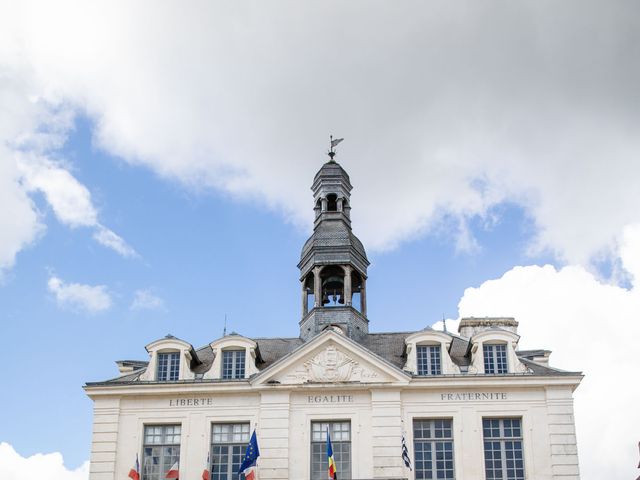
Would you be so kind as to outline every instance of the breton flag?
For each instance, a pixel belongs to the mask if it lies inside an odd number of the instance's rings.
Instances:
[[[404,433],[402,435],[402,459],[406,467],[408,467],[411,471],[412,469],[411,462],[406,444]]]
[[[257,468],[256,463],[257,459],[260,455],[257,440],[256,434],[255,430],[254,430],[247,447],[246,453],[242,463],[239,469],[239,477],[243,472],[245,475],[245,480],[256,480],[256,472]]]
[[[337,146],[338,144],[344,140],[344,138],[340,138],[338,139],[332,139],[331,142],[331,148],[333,148]]]
[[[177,460],[172,466],[167,473],[165,478],[170,479],[179,479],[179,466]]]
[[[132,468],[127,476],[133,480],[140,480],[140,470],[139,466],[138,455],[136,454],[135,468]]]
[[[329,430],[327,427],[327,447],[328,467],[328,471],[329,479],[333,480],[337,480],[337,473],[332,447],[330,437]]]
[[[206,463],[205,469],[203,471],[202,476],[202,480],[210,480],[210,469],[209,471],[210,465],[210,453],[208,453]]]

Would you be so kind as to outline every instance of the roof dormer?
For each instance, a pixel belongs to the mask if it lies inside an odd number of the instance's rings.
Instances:
[[[146,370],[140,377],[140,381],[152,381],[165,382],[183,380],[190,380],[196,378],[191,368],[200,363],[194,349],[191,344],[168,334],[166,337],[155,341],[149,344],[145,347],[150,357],[149,363]]]
[[[246,337],[233,333],[215,341],[210,344],[214,357],[211,367],[204,375],[204,379],[219,379],[223,380],[246,379],[259,372],[256,364],[260,361],[260,357],[256,342]]]
[[[518,358],[516,351],[517,345],[520,337],[514,332],[495,327],[480,332],[474,335],[471,340],[472,345],[471,350],[471,362],[468,372],[471,374],[504,374],[527,373],[528,369]]]
[[[459,374],[460,370],[458,366],[453,363],[449,354],[452,338],[451,336],[443,332],[434,330],[429,327],[421,331],[408,336],[405,340],[405,348],[407,360],[403,370],[418,376],[424,376],[448,374]]]

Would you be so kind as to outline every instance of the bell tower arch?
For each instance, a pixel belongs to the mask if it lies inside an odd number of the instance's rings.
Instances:
[[[332,150],[328,162],[323,165],[315,176],[311,189],[313,193],[315,219],[313,233],[303,246],[299,264],[302,295],[302,318],[300,322],[300,337],[305,341],[328,328],[338,328],[346,335],[356,340],[368,333],[368,325],[366,299],[367,268],[369,264],[363,244],[352,232],[350,215],[351,209],[350,193],[352,188],[348,174],[333,158],[335,154]]]

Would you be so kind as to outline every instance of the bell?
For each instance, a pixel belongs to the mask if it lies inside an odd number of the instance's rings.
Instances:
[[[341,294],[338,299],[338,303],[340,304],[344,304],[345,303],[344,298]]]
[[[334,304],[337,303],[337,296],[335,292],[335,290],[332,297],[332,299]]]
[[[326,292],[325,292],[322,299],[322,304],[324,305],[328,303],[329,303],[329,298]]]

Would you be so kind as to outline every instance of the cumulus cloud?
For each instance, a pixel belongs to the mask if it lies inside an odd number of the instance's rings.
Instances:
[[[542,267],[536,266],[516,267],[506,273],[499,279],[485,282],[480,287],[467,289],[459,305],[460,316],[515,316],[519,322],[520,348],[544,348],[552,350],[551,364],[561,369],[584,372],[585,378],[575,394],[575,410],[581,471],[583,479],[630,478],[636,475],[638,428],[640,424],[640,413],[637,407],[640,390],[637,380],[637,340],[640,336],[640,291],[637,287],[640,276],[640,228],[635,226],[626,230],[621,258],[625,269],[633,275],[634,283],[631,290],[603,283],[581,266],[569,266],[559,269],[549,265]]]
[[[97,212],[91,200],[91,195],[88,189],[82,184],[67,170],[46,159],[38,158],[23,159],[18,163],[23,173],[25,187],[30,191],[37,190],[43,193],[59,221],[71,227],[88,226],[97,225]]]
[[[134,294],[134,298],[130,307],[131,310],[160,310],[162,311],[166,309],[165,307],[164,300],[156,295],[149,289],[143,289],[137,290]]]
[[[54,294],[58,304],[63,307],[68,307],[72,309],[85,311],[89,313],[97,313],[108,310],[112,304],[111,297],[106,286],[102,285],[93,286],[75,283],[66,283],[56,276],[52,276],[48,281],[48,288],[50,292]]]
[[[12,6],[3,4],[0,8],[0,123],[0,227],[0,274],[12,267],[19,252],[38,238],[45,230],[43,219],[32,198],[35,193],[42,193],[57,219],[69,227],[87,227],[95,229],[97,240],[104,238],[103,229],[98,222],[98,212],[92,201],[89,190],[73,176],[68,165],[58,158],[57,153],[64,144],[73,125],[73,119],[77,109],[55,92],[47,78],[37,74],[32,62],[21,55],[15,44],[18,39],[9,34],[6,23],[15,12],[11,12]],[[122,254],[128,251],[121,238],[120,244],[112,242],[100,242]]]
[[[565,2],[561,4],[535,0],[510,4],[466,2],[409,2],[401,8],[382,2],[331,2],[228,5],[208,2],[159,6],[154,2],[86,4],[82,2],[7,4],[2,27],[4,48],[0,52],[10,65],[34,65],[28,72],[14,68],[14,75],[26,76],[44,92],[56,96],[96,120],[96,144],[132,163],[145,165],[162,175],[199,187],[212,187],[277,208],[295,223],[308,225],[311,205],[307,188],[311,174],[321,164],[328,132],[346,137],[338,157],[355,179],[354,226],[370,247],[384,250],[452,218],[460,249],[475,246],[462,223],[506,199],[523,205],[539,227],[530,251],[548,250],[573,263],[586,263],[594,254],[612,248],[625,226],[638,221],[640,163],[636,161],[640,148],[640,110],[632,99],[640,98],[640,66],[638,62],[640,5],[633,3]],[[155,22],[146,21],[152,9]]]
[[[19,454],[15,450],[10,444],[2,442],[0,445],[0,477],[6,480],[31,480],[35,479],[44,480],[87,480],[89,477],[89,461],[86,462],[78,468],[74,470],[67,469],[64,464],[63,457],[59,452],[44,454],[39,453],[29,457],[24,457]]]
[[[18,180],[19,175],[13,163],[3,160],[7,153],[0,144],[0,205],[3,205],[0,209],[0,278],[3,271],[13,266],[17,253],[36,239],[39,233],[43,232],[44,226],[40,220],[32,201],[20,185]]]

